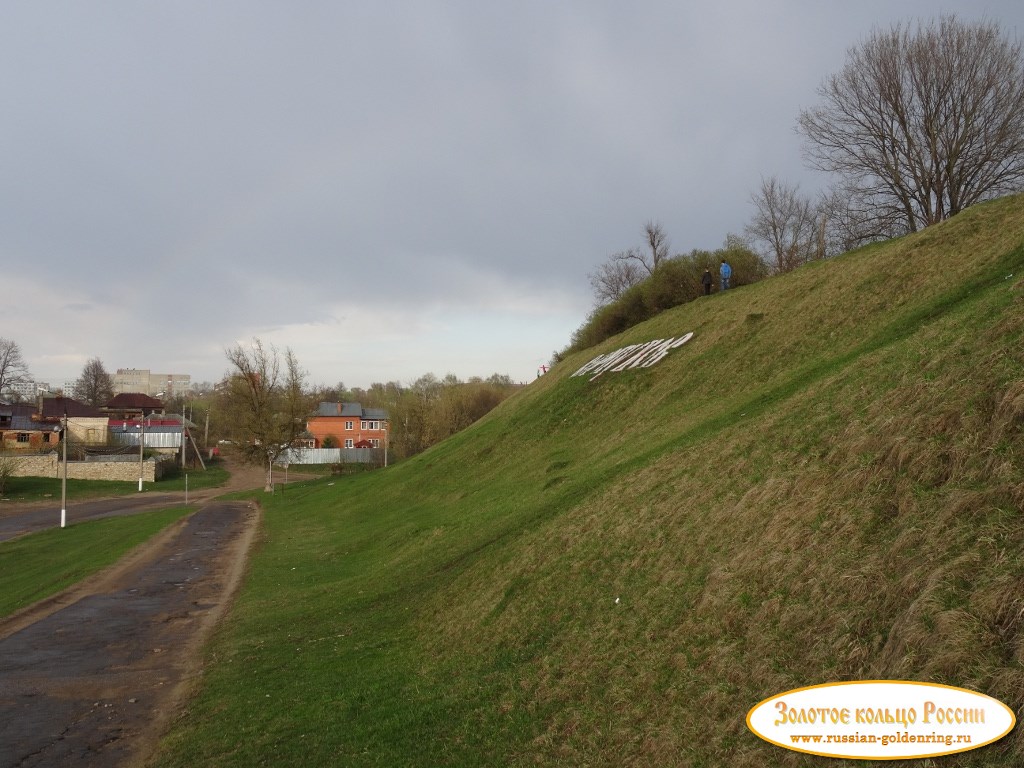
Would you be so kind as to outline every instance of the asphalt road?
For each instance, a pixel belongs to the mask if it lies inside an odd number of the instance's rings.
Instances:
[[[103,575],[0,623],[0,768],[38,768],[46,766],[120,766],[136,764],[150,752],[200,669],[202,644],[229,604],[240,582],[246,557],[258,525],[258,507],[251,502],[212,502],[170,528]],[[122,507],[124,499],[76,505],[76,519],[137,511],[139,506]],[[173,495],[146,499],[159,507],[178,499]],[[39,510],[39,515],[53,524],[53,510]],[[24,515],[17,515],[17,531],[28,525]]]
[[[165,494],[151,494],[147,493],[85,502],[76,502],[65,509],[67,526],[79,522],[106,517],[134,514],[144,510],[168,507],[183,504],[183,493]],[[56,505],[34,503],[27,505],[10,504],[0,507],[0,542],[48,528],[59,526],[61,510],[59,500]]]

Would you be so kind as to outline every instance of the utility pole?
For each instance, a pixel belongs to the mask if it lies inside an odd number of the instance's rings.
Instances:
[[[67,430],[68,424],[66,405],[63,416],[63,445],[62,490],[61,513],[61,528],[65,528],[66,522],[66,495],[67,473],[67,446],[68,434]]]
[[[143,492],[144,457],[145,432],[144,430],[145,416],[143,411],[140,416],[140,470],[138,491]]]

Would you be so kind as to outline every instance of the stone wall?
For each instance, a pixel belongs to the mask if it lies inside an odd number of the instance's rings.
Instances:
[[[12,476],[19,477],[30,476],[53,477],[59,477],[57,468],[58,464],[55,452],[43,455],[36,455],[20,456],[8,455],[0,457],[0,461],[4,461],[13,465]]]
[[[138,481],[140,472],[139,461],[91,461],[87,462],[69,461],[67,468],[67,478],[72,479],[130,481]],[[58,479],[62,477],[62,465],[55,452],[44,455],[20,456],[5,456],[0,459],[14,463],[13,477],[48,477]],[[143,462],[142,474],[144,482],[154,482],[164,474],[164,462],[150,458]]]

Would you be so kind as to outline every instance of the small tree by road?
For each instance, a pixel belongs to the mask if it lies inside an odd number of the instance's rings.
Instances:
[[[285,451],[305,428],[306,419],[311,411],[311,402],[304,389],[305,374],[291,349],[287,347],[283,359],[274,345],[265,346],[257,337],[247,348],[239,344],[225,352],[233,368],[227,379],[228,390],[227,396],[234,418],[245,439],[239,450],[247,461],[264,466],[266,470],[265,492],[273,492],[273,463]]]
[[[10,478],[14,476],[16,465],[13,458],[0,455],[0,495],[6,492]]]

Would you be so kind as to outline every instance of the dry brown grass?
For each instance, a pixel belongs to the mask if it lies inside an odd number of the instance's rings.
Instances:
[[[869,354],[750,421],[738,423],[689,448],[668,452],[623,477],[517,544],[515,552],[468,573],[446,591],[448,629],[439,626],[438,643],[478,649],[516,648],[524,636],[551,635],[534,658],[521,659],[503,705],[511,710],[531,704],[550,714],[528,754],[571,764],[687,765],[689,754],[717,755],[718,765],[805,765],[808,759],[752,742],[742,723],[746,708],[774,692],[823,681],[872,678],[932,680],[984,690],[1016,706],[1024,705],[1024,523],[1020,516],[1024,414],[1023,355],[1005,345],[1024,329],[1020,296],[1006,308],[960,308]],[[744,387],[781,380],[795,366],[874,328],[872,317],[940,295],[1021,243],[1019,231],[991,225],[987,213],[969,227],[978,239],[970,244],[939,230],[891,246],[884,261],[853,258],[818,284],[816,275],[758,287],[758,294],[741,307],[713,301],[675,327],[698,330],[687,364],[666,365],[674,386],[639,390],[627,411],[664,414],[676,397],[687,404],[670,422],[646,426],[653,439],[685,429],[735,402]],[[621,383],[609,383],[594,395],[621,404]],[[607,442],[608,451],[618,451],[636,437],[624,431]],[[743,373],[720,363],[741,348]],[[708,394],[703,402],[687,394],[697,380]],[[994,315],[989,324],[972,316],[979,310]],[[946,248],[942,260],[921,257]],[[823,332],[797,332],[794,322]],[[746,321],[751,312],[764,315],[755,325]],[[782,340],[762,350],[765,338]],[[987,253],[975,258],[977,242]]]
[[[927,231],[672,310],[555,368],[463,434],[365,484],[365,498],[305,513],[304,524],[346,557],[316,561],[317,572],[347,601],[355,586],[369,595],[345,605],[369,626],[398,627],[393,653],[350,658],[368,681],[384,679],[408,701],[389,710],[372,682],[344,696],[370,702],[372,733],[428,735],[451,752],[427,744],[406,763],[527,765],[762,766],[843,765],[772,747],[746,730],[748,708],[780,691],[823,682],[875,678],[926,680],[976,688],[1024,710],[1024,305],[1021,280],[997,273],[1009,264],[1024,266],[1024,196],[979,207]],[[689,331],[695,338],[654,368],[581,381],[567,375],[598,353]],[[1024,765],[1024,743],[1016,733],[991,747],[940,761],[942,766]],[[296,511],[278,511],[291,542],[266,542],[266,557],[303,568]],[[338,576],[356,537],[363,550],[363,568]],[[315,669],[327,675],[337,660],[327,659]],[[396,672],[396,656],[414,671]]]

